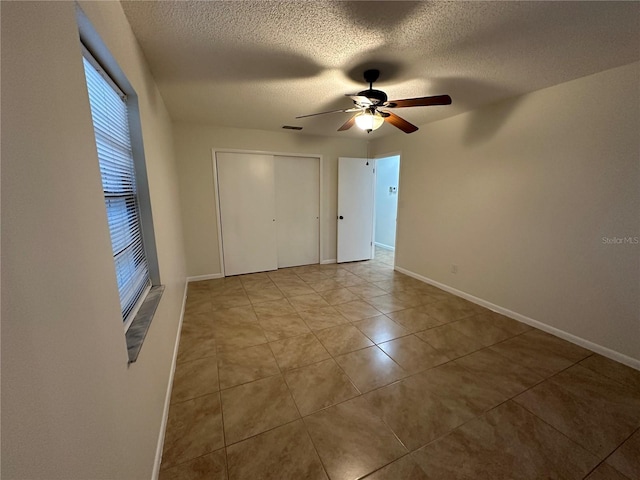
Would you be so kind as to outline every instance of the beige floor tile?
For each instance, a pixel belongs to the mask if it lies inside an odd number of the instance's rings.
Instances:
[[[640,396],[633,394],[631,390],[615,381],[584,368],[576,365],[549,379],[515,398],[517,402],[588,450],[596,454],[602,460],[612,452],[633,432],[640,426]]]
[[[397,323],[403,326],[408,332],[413,333],[419,332],[425,330],[441,325],[441,321],[434,318],[425,313],[422,307],[415,307],[399,311],[388,313],[387,316]]]
[[[326,407],[333,405],[358,395],[358,391],[351,382],[348,377],[332,358],[324,361],[286,372],[284,378],[287,383],[300,412],[304,416]]]
[[[339,278],[333,278],[341,287],[349,287],[369,283],[364,279],[352,273],[351,274],[343,276]]]
[[[488,349],[483,349],[453,361],[455,364],[464,368],[476,376],[476,378],[494,388],[495,391],[503,395],[505,400],[519,394],[538,383],[542,382],[544,379],[533,371],[498,354]]]
[[[257,290],[252,290],[248,291],[248,295],[249,299],[252,304],[257,304],[277,300],[284,298],[284,294],[274,285],[272,287],[264,288]]]
[[[605,462],[610,465],[630,479],[636,479],[640,478],[640,430],[637,430],[634,434],[621,445]]]
[[[435,300],[423,294],[416,290],[408,290],[406,291],[400,292],[392,295],[396,298],[407,308],[417,307],[428,303],[435,303]]]
[[[297,420],[230,446],[227,450],[229,465],[229,480],[253,480],[257,479],[268,480],[303,479],[314,480],[323,480],[328,478],[302,421]]]
[[[593,354],[580,362],[582,366],[600,374],[618,381],[626,385],[640,393],[640,371],[634,369],[610,359],[597,354]]]
[[[217,361],[215,356],[213,357],[206,357],[177,364],[174,375],[171,398],[171,403],[176,403],[204,395],[214,393],[219,390]]]
[[[251,478],[370,478],[374,480],[475,479],[507,480],[537,478],[632,480],[640,477],[640,373],[622,365],[393,270],[393,254],[376,248],[376,260],[341,264],[305,266],[191,283],[188,289],[160,479],[226,478],[225,454],[230,460],[230,479]],[[380,342],[377,347],[356,325]],[[223,422],[228,431],[224,449]],[[415,452],[409,455],[401,441]]]
[[[188,284],[188,293],[189,295],[193,294],[197,292],[209,292],[209,289],[210,281],[206,280],[202,281],[190,282]]]
[[[224,446],[224,441],[219,394],[215,393],[171,405],[169,412],[163,450],[162,463],[163,468],[169,468],[217,450]]]
[[[250,280],[242,280],[242,284],[244,289],[247,294],[256,293],[264,289],[270,289],[277,286],[265,273],[264,277],[257,278]]]
[[[374,282],[371,282],[376,286],[384,290],[388,293],[393,294],[397,294],[401,292],[410,292],[414,290],[411,287],[402,281],[402,277],[396,277],[395,279],[391,279]]]
[[[222,406],[226,443],[229,445],[265,431],[292,421],[299,417],[298,411],[281,374],[252,382],[221,391]]]
[[[365,400],[359,397],[318,412],[304,419],[310,435],[331,480],[355,480],[389,463],[405,454],[406,450],[380,418],[373,413]]]
[[[408,335],[409,333],[405,328],[384,315],[377,316],[352,323],[355,326],[374,342],[379,343],[385,342],[393,339]]]
[[[288,298],[299,296],[316,294],[315,290],[314,290],[303,281],[301,285],[290,285],[286,284],[282,285],[278,284],[278,286],[284,295]]]
[[[605,463],[601,463],[587,478],[586,476],[585,480],[630,480],[632,479],[622,474],[612,467]]]
[[[253,308],[259,320],[260,319],[269,318],[277,316],[286,315],[296,313],[296,311],[286,298],[278,300],[271,301],[254,305]]]
[[[417,377],[423,380],[428,388],[436,391],[439,396],[448,400],[464,403],[465,407],[475,414],[480,414],[494,407],[504,400],[504,395],[498,391],[490,384],[478,377],[473,373],[451,362],[417,374]]]
[[[222,295],[225,295],[241,293],[243,290],[242,283],[239,277],[226,277],[224,278],[211,280],[209,284],[209,288],[210,294],[214,297]]]
[[[198,325],[204,328],[212,328],[214,323],[213,316],[213,312],[209,311],[207,312],[193,313],[189,313],[185,312],[183,320],[183,324],[195,326]]]
[[[315,293],[310,294],[290,297],[289,301],[298,312],[320,308],[330,306],[319,294]]]
[[[376,346],[372,346],[364,349],[359,350],[335,357],[337,362],[347,374],[351,380],[360,392],[367,392],[396,381],[407,376],[407,372]]]
[[[226,455],[224,449],[220,449],[214,452],[194,459],[171,468],[160,470],[159,475],[159,480],[200,480],[204,478],[212,480],[227,480]]]
[[[548,377],[582,360],[592,353],[588,350],[538,330],[532,330],[490,347],[494,351],[516,362],[528,367],[543,376]]]
[[[262,328],[259,324],[250,323],[242,324],[231,324],[227,322],[219,322],[214,327],[215,340],[219,350],[234,348],[241,348],[266,343],[267,339]]]
[[[314,270],[304,271],[297,274],[302,280],[309,284],[322,281],[328,279],[323,273],[318,270]]]
[[[271,282],[267,272],[261,272],[257,273],[244,274],[239,276],[238,277],[240,281],[245,288],[249,285],[256,283]]]
[[[271,376],[279,374],[280,372],[272,352],[267,343],[242,349],[236,349],[218,353],[218,365],[220,388],[227,388]]]
[[[177,358],[177,363],[184,362],[210,356],[216,355],[216,343],[214,335],[213,325],[207,327],[194,323],[183,323],[180,336],[179,347]]]
[[[420,371],[425,370],[449,361],[448,357],[436,350],[428,344],[414,335],[410,335],[387,342],[379,344],[379,347],[397,363],[409,373],[416,373]]]
[[[429,389],[422,378],[414,376],[365,394],[365,397],[377,414],[382,417],[387,424],[409,450],[414,450],[451,431],[460,425],[476,416],[475,412],[462,401],[456,399],[438,395],[437,391]]]
[[[381,312],[386,314],[406,309],[418,305],[417,301],[404,301],[393,295],[389,294],[386,294],[365,299],[365,301]]]
[[[433,347],[451,359],[457,358],[483,348],[483,344],[477,339],[466,335],[454,327],[452,322],[444,325],[416,333],[417,336],[428,343]]]
[[[212,298],[208,292],[196,292],[187,296],[187,299],[185,305],[185,315],[188,315],[202,313],[208,313],[212,311]]]
[[[291,314],[282,316],[268,318],[260,320],[259,323],[263,329],[268,340],[271,341],[279,340],[299,335],[310,332],[310,330],[299,314]]]
[[[444,300],[434,303],[430,303],[424,306],[424,311],[430,316],[439,320],[443,323],[450,322],[466,318],[478,312],[472,306],[463,304],[458,302],[453,298],[450,299]]]
[[[474,480],[481,479],[511,479],[528,480],[553,478],[572,479],[582,479],[597,463],[597,458],[522,408],[509,401],[485,415],[466,424],[444,437],[428,445],[412,454],[413,459],[418,463],[430,479]]]
[[[528,331],[533,330],[533,327],[518,321],[512,319],[498,313],[494,312],[490,312],[487,314],[483,314],[490,316],[494,324],[499,328],[503,330],[512,336],[519,335]]]
[[[315,332],[317,337],[332,356],[335,356],[350,352],[374,345],[373,342],[355,327],[349,324],[333,327]]]
[[[350,302],[355,300],[359,300],[359,297],[351,292],[345,288],[340,287],[334,290],[331,290],[319,292],[322,297],[331,305],[336,305]]]
[[[349,323],[347,319],[342,315],[333,307],[328,306],[316,309],[300,312],[300,315],[311,330],[315,331]]]
[[[233,323],[255,323],[258,319],[252,306],[248,305],[248,306],[233,307],[233,308],[214,311],[211,315],[211,318],[214,323],[220,322]]]
[[[454,328],[468,337],[476,339],[483,347],[490,346],[512,337],[509,333],[497,327],[489,315],[481,314],[483,315],[475,315],[449,324]]]
[[[215,297],[212,298],[212,308],[215,312],[215,310],[225,309],[242,306],[251,305],[248,295],[242,289],[241,293],[226,294]]]
[[[318,293],[322,294],[322,292],[329,291],[340,288],[340,285],[334,280],[326,277],[318,281],[308,282],[308,284],[312,289]]]
[[[323,346],[312,333],[273,342],[269,344],[279,366],[283,370],[287,370],[302,367],[329,358],[329,354]]]
[[[429,480],[425,473],[422,470],[408,454],[404,456],[379,470],[363,478],[363,480]]]
[[[349,286],[347,289],[356,295],[364,299],[370,299],[379,296],[387,295],[387,292],[370,283],[356,284],[358,285]]]

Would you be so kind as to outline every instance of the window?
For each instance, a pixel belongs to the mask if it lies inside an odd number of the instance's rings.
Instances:
[[[143,239],[136,175],[129,124],[129,112],[126,96],[106,73],[88,51],[84,49],[84,67],[89,97],[106,209],[111,240],[122,314],[126,330],[130,326],[135,316],[137,307],[151,286],[149,271]]]

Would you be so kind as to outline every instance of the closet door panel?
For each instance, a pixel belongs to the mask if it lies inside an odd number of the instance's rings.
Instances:
[[[275,156],[275,183],[278,266],[279,268],[319,263],[319,232],[320,162],[319,158],[307,157]]]
[[[274,156],[268,155],[217,152],[216,161],[220,210],[224,269],[226,276],[263,271],[275,270],[278,266],[274,171]]]

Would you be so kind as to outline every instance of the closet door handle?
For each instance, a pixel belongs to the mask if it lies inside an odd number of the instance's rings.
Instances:
[[[341,220],[345,218],[342,216],[337,217]]]

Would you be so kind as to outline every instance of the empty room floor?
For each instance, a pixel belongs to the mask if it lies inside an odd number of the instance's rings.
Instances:
[[[316,265],[193,283],[189,285],[159,479],[360,479],[547,479],[632,480],[640,478],[640,373],[573,344],[493,312],[393,270],[392,253],[381,251],[375,260],[348,264]]]

